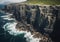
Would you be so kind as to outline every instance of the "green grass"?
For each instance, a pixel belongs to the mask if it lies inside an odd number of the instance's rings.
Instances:
[[[36,4],[47,5],[60,5],[60,0],[28,0],[27,3],[30,4]]]

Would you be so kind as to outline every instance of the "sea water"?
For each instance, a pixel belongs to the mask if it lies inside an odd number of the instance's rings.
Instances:
[[[16,29],[16,27],[17,21],[16,23],[14,18],[9,18],[10,14],[11,16],[12,14],[1,13],[0,11],[0,41],[3,42],[40,42],[38,41],[42,39],[40,38],[34,38],[32,34],[30,33],[32,32],[24,31],[20,31]]]

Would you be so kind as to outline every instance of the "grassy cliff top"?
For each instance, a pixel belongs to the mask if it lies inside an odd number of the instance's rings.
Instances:
[[[36,4],[47,5],[60,5],[60,0],[28,0],[27,3],[30,4]]]

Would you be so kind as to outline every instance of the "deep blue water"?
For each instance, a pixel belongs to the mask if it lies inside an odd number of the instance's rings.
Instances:
[[[6,15],[0,12],[0,38],[0,42],[26,42],[26,39],[24,38],[24,34],[23,34],[16,36],[11,35],[6,31],[4,31],[3,26],[8,22],[14,22],[12,21],[4,20],[1,16],[2,16]]]

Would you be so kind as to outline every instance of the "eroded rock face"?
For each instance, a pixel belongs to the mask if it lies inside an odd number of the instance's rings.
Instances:
[[[52,42],[48,35],[47,35],[48,37],[46,37],[46,34],[50,34],[53,31],[54,25],[56,20],[60,20],[60,6],[40,6],[40,5],[28,5],[28,4],[10,4],[10,5],[6,5],[5,8],[3,9],[5,12],[12,13],[14,15],[12,17],[16,19],[17,22],[16,29],[21,31],[22,30],[26,31],[27,30],[29,32],[30,31],[32,34],[35,34],[34,37],[38,37],[38,38],[41,37],[42,38],[42,40],[40,40],[40,42],[47,42],[48,41],[48,42]],[[45,36],[43,35],[42,34],[45,34]],[[43,33],[41,34],[41,33]]]
[[[11,13],[13,13],[13,15],[18,22],[21,22],[25,24],[31,24],[32,25],[35,30],[36,28],[36,31],[43,33],[51,33],[53,30],[53,26],[57,17],[57,15],[59,12],[59,6],[45,6],[35,5],[21,4],[14,4],[16,5],[9,4],[11,5],[6,5],[5,8],[5,10]]]

